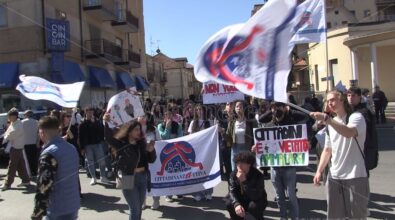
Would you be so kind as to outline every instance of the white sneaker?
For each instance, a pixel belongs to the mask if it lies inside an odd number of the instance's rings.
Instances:
[[[6,184],[4,184],[0,186],[1,191],[4,191],[10,189],[10,186]]]
[[[90,182],[90,185],[95,185],[97,182],[98,181],[94,178],[92,178]]]
[[[201,195],[196,195],[194,196],[193,197],[196,202],[198,202],[202,200],[202,199]]]
[[[153,202],[153,206],[152,204],[151,209],[156,210],[159,208],[160,204],[159,200],[154,200]]]
[[[110,180],[108,178],[104,177],[102,177],[101,180],[101,182],[105,184],[109,184],[110,182]]]
[[[211,194],[207,194],[206,196],[205,194],[205,199],[209,201],[213,200],[212,199],[212,195]]]
[[[174,201],[173,200],[171,196],[166,196],[165,199],[165,201],[170,202]]]

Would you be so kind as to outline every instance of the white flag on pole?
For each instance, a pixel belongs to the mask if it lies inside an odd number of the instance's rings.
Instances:
[[[218,140],[218,126],[211,127],[184,137],[168,140],[155,142],[155,149],[158,157],[154,163],[149,165],[151,173],[151,193],[155,196],[188,194],[215,187],[221,182]]]
[[[326,30],[325,7],[324,0],[308,0],[297,6],[297,14],[292,22],[294,26],[294,31],[295,33],[291,40],[292,47],[296,44],[310,43],[315,42],[320,42],[325,41],[326,37]]]
[[[287,96],[286,91],[288,75],[291,69],[290,61],[289,57],[288,44],[293,34],[291,22],[295,17],[296,13],[296,1],[292,0],[277,0],[275,1],[269,1],[253,16],[245,24],[234,25],[224,28],[212,36],[204,45],[200,51],[195,66],[195,76],[199,81],[204,82],[212,80],[222,84],[233,85],[240,91],[244,93],[259,98],[287,102]]]
[[[68,108],[72,108],[77,106],[79,99],[81,93],[85,82],[78,82],[70,84],[58,84],[52,83],[42,78],[34,76],[30,76],[20,75],[20,79],[21,83],[18,84],[16,88],[19,91],[27,98],[33,100],[46,100],[51,101],[61,106]]]

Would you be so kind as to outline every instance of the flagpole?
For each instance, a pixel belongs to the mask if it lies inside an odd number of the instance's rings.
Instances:
[[[329,74],[329,64],[328,41],[328,37],[327,32],[328,28],[327,26],[326,9],[326,2],[325,0],[321,0],[323,1],[323,5],[324,9],[323,8],[324,13],[325,27],[326,27],[325,34],[325,42],[326,58],[325,63],[326,61],[326,79],[327,85],[326,90],[328,93],[329,89],[329,75],[333,75],[331,74]],[[333,77],[331,77],[331,80],[333,80]],[[331,82],[331,86],[332,88],[332,84]]]

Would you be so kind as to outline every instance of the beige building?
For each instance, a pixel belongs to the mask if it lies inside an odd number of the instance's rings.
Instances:
[[[326,46],[324,43],[318,44],[309,44],[308,59],[310,81],[315,90],[322,92],[332,88],[341,81],[345,86],[349,87],[356,84],[362,88],[367,88],[372,92],[375,85],[379,85],[386,94],[390,101],[395,101],[395,91],[392,83],[395,79],[393,57],[395,57],[395,1],[383,0],[366,0],[362,1],[348,0],[342,1],[327,1],[328,47],[328,58],[326,58]]]
[[[162,97],[165,97],[165,87],[167,80],[167,75],[165,71],[164,70],[164,64],[155,60],[154,57],[150,56],[151,55],[146,55],[147,75],[148,82],[150,83],[150,87],[149,96],[151,100],[158,101],[162,99]]]
[[[149,85],[146,79],[143,4],[143,0],[85,0],[74,1],[54,0],[20,0],[16,1],[8,0],[0,0],[0,68],[7,68],[7,72],[3,70],[0,79],[9,78],[7,82],[0,82],[0,112],[13,106],[17,106],[21,108],[31,107],[33,108],[51,104],[46,102],[30,101],[18,95],[14,88],[19,74],[33,75],[45,78],[53,82],[62,83],[69,83],[83,80],[87,82],[80,99],[80,106],[90,105],[95,106],[101,105],[117,92],[131,86],[135,85],[142,91],[149,90]],[[54,19],[58,21],[69,21],[70,46],[68,50],[59,53],[51,49],[52,42],[47,39],[52,30],[47,19]],[[10,69],[10,64],[17,65]]]
[[[159,53],[154,56],[154,60],[158,62],[163,64],[163,66],[167,80],[164,85],[164,91],[163,98],[168,99],[174,98],[175,99],[189,99],[191,95],[199,96],[201,89],[201,83],[197,82],[194,76],[193,69],[193,65],[189,64],[187,58],[177,58],[173,59],[162,53],[158,51]]]

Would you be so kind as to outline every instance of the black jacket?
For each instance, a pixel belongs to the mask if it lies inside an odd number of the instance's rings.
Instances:
[[[87,145],[93,144],[97,144],[102,143],[100,142],[104,140],[103,133],[103,126],[100,121],[96,120],[92,122],[91,120],[87,120],[85,119],[81,124],[79,130],[79,134],[80,146],[83,150]]]
[[[116,168],[124,173],[128,175],[132,175],[134,173],[134,169],[142,167],[146,168],[148,171],[148,163],[153,163],[156,159],[156,154],[155,150],[149,153],[146,149],[146,140],[144,139],[139,141],[135,144],[130,144],[124,141],[113,138],[113,132],[109,127],[107,122],[104,129],[105,141],[117,150],[116,163]]]
[[[267,202],[267,195],[265,189],[265,184],[263,174],[254,167],[252,167],[247,175],[245,182],[240,183],[236,176],[237,170],[232,172],[229,181],[229,193],[231,202],[235,207],[243,203],[251,201],[256,201],[263,200],[266,208]]]

